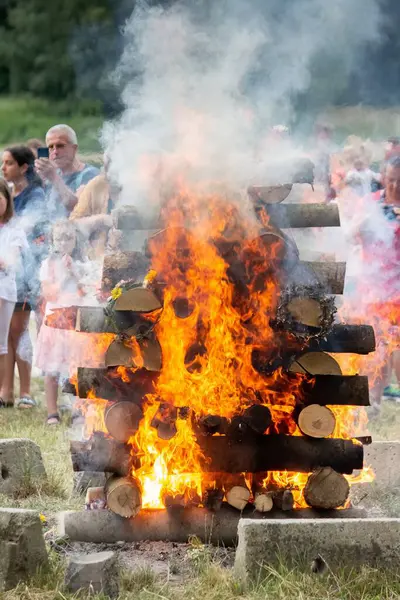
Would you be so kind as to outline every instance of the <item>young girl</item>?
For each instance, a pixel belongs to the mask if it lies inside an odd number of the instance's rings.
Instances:
[[[20,387],[20,393],[16,404],[20,408],[30,408],[37,405],[30,394],[32,358],[32,345],[29,332],[29,323],[31,311],[35,306],[36,299],[32,292],[36,285],[39,270],[38,261],[34,260],[35,255],[33,246],[31,233],[35,225],[44,219],[46,209],[45,198],[42,181],[35,172],[34,167],[35,156],[27,146],[20,145],[10,147],[4,150],[2,157],[2,170],[4,178],[13,188],[14,213],[18,220],[18,226],[24,230],[28,238],[30,252],[23,255],[21,267],[17,276],[17,300],[11,322],[9,336],[5,373],[0,394],[3,399],[10,403],[14,402],[14,378],[15,364],[18,368]]]
[[[4,180],[0,180],[0,386],[4,377],[8,347],[8,339],[11,320],[17,298],[16,273],[18,263],[22,252],[27,249],[27,241],[23,230],[17,228],[13,225],[11,220],[14,212],[12,196],[7,184]],[[0,397],[0,408],[14,405],[9,399]]]
[[[40,273],[40,279],[42,283],[42,294],[46,302],[45,319],[38,336],[36,365],[45,372],[45,393],[48,413],[47,422],[51,426],[60,422],[57,406],[58,389],[61,378],[69,378],[76,370],[78,366],[86,366],[86,362],[91,359],[91,350],[86,345],[90,340],[87,335],[72,330],[60,329],[47,325],[46,320],[50,324],[53,309],[88,304],[97,304],[91,291],[95,291],[96,282],[91,286],[90,275],[94,281],[93,273],[88,275],[92,268],[92,264],[85,261],[81,248],[79,232],[75,224],[69,221],[60,221],[53,226],[52,235],[52,246],[49,256],[43,261]]]

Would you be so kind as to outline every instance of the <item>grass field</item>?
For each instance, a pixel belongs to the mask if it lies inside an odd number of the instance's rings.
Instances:
[[[310,569],[289,569],[283,564],[277,569],[264,569],[259,581],[247,589],[235,578],[233,572],[221,562],[221,552],[217,555],[208,547],[195,542],[186,555],[185,577],[177,583],[164,576],[156,575],[151,568],[141,568],[122,574],[120,600],[195,600],[199,599],[216,600],[259,600],[268,599],[331,600],[335,599],[358,600],[393,600],[400,597],[400,573],[382,572],[370,569],[340,571],[335,573],[328,571],[322,575],[312,574]],[[29,508],[36,509],[47,517],[46,535],[53,536],[54,514],[60,510],[83,508],[83,498],[73,493],[72,471],[69,459],[69,443],[66,423],[57,428],[50,428],[45,425],[42,378],[34,378],[33,393],[43,405],[33,412],[10,410],[0,411],[0,438],[13,437],[27,437],[40,444],[48,476],[48,482],[28,496],[29,488],[14,499],[0,495],[0,506]],[[22,584],[16,589],[0,595],[0,600],[58,600],[74,598],[62,589],[64,557],[52,551],[49,570],[37,575],[29,585]],[[387,402],[379,419],[371,423],[371,429],[374,439],[400,439],[400,406]],[[378,498],[387,505],[387,514],[399,515],[400,504],[398,498],[388,494],[386,499]],[[171,559],[170,566],[171,573],[176,568]],[[90,596],[99,600],[102,596]]]
[[[48,129],[58,123],[66,123],[76,130],[79,140],[80,151],[86,153],[96,152],[100,150],[100,145],[98,140],[99,132],[104,120],[101,110],[96,105],[83,103],[72,106],[60,103],[52,103],[48,101],[36,98],[22,97],[0,97],[0,147],[16,143],[23,143],[32,138],[38,138],[43,140]]]

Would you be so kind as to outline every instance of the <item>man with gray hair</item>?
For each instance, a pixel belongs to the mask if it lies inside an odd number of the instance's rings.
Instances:
[[[40,158],[35,161],[35,167],[42,179],[48,183],[50,203],[49,209],[52,210],[51,204],[54,203],[55,214],[60,217],[69,215],[77,203],[77,192],[80,187],[85,185],[99,173],[99,168],[83,163],[77,156],[78,145],[77,136],[74,130],[66,124],[59,124],[50,128],[46,135],[46,144],[49,150],[49,158]]]

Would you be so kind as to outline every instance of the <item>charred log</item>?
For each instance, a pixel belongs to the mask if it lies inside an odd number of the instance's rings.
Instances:
[[[119,251],[105,256],[103,265],[102,286],[104,290],[111,290],[122,280],[142,280],[146,275],[149,265],[148,259],[141,252],[123,252]]]
[[[130,450],[126,445],[111,438],[106,438],[101,434],[95,434],[88,442],[82,442],[70,441],[70,449],[73,469],[75,472],[84,471],[94,471],[114,473],[120,475],[125,475],[129,473],[132,464],[136,464],[135,460],[130,454]]]
[[[293,286],[305,286],[318,289],[327,294],[343,294],[345,280],[346,262],[312,262],[300,261],[290,272],[288,279],[287,284]]]
[[[365,354],[375,351],[375,337],[373,327],[368,325],[352,325],[338,324],[333,326],[331,331],[324,338],[311,340],[307,344],[309,349],[316,350],[321,350],[329,352]]]
[[[124,368],[122,373],[119,368],[102,369],[78,368],[78,394],[80,398],[85,398],[92,393],[96,397],[111,400],[126,400],[141,404],[144,395],[152,392],[158,375],[144,369],[137,370]]]
[[[309,472],[321,466],[329,466],[338,472],[351,474],[354,469],[361,469],[363,465],[363,447],[349,440],[337,439],[314,439],[297,436],[273,435],[256,436],[252,441],[244,441],[240,443],[232,443],[224,436],[203,437],[199,442],[201,449],[207,459],[203,466],[204,471],[232,473],[276,471],[285,470],[299,472]]]

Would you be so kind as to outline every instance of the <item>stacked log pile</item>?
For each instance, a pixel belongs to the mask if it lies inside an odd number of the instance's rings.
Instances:
[[[359,440],[333,438],[337,420],[331,407],[348,406],[364,407],[369,405],[368,380],[361,375],[345,376],[331,353],[367,354],[375,350],[374,330],[369,325],[352,325],[334,322],[334,302],[331,295],[344,293],[345,263],[309,263],[300,261],[296,246],[282,229],[301,227],[339,227],[340,223],[337,205],[280,204],[290,186],[278,186],[274,188],[253,188],[248,191],[257,211],[265,211],[269,217],[269,227],[261,232],[262,243],[280,245],[282,252],[276,254],[284,266],[284,289],[273,326],[278,350],[272,358],[267,350],[254,350],[252,360],[254,369],[263,375],[281,369],[287,374],[285,381],[302,379],[297,402],[288,420],[297,434],[293,435],[275,423],[269,407],[257,402],[228,419],[218,414],[196,415],[189,407],[177,408],[160,402],[158,411],[151,424],[160,439],[166,440],[174,438],[179,418],[190,419],[203,458],[202,472],[214,482],[212,487],[205,485],[202,498],[164,497],[167,510],[198,505],[217,512],[225,502],[241,511],[250,504],[256,512],[294,511],[293,489],[280,487],[267,476],[273,471],[285,471],[309,474],[303,496],[309,507],[328,510],[344,506],[350,493],[346,476],[363,467],[363,447]],[[73,471],[100,471],[112,474],[104,489],[89,492],[88,507],[107,505],[110,510],[123,517],[134,517],[141,509],[141,488],[133,473],[141,462],[129,440],[136,434],[143,416],[143,398],[152,391],[162,365],[162,351],[152,327],[156,315],[163,307],[162,284],[148,284],[146,278],[151,252],[142,243],[147,234],[154,237],[155,224],[148,224],[145,235],[135,211],[126,218],[121,210],[117,216],[119,247],[104,259],[103,286],[108,292],[123,278],[137,281],[115,301],[112,312],[102,307],[70,307],[53,316],[55,325],[89,333],[107,333],[111,335],[104,368],[78,368],[75,393],[81,398],[96,397],[107,401],[104,417],[106,432],[96,432],[86,442],[70,442]],[[226,258],[232,283],[240,288],[237,253],[231,263],[228,250]],[[184,298],[173,307],[177,316],[190,314],[191,307]],[[127,249],[129,239],[140,239],[141,248]],[[194,365],[197,348],[187,365]],[[275,391],[279,394],[281,384],[278,377]],[[122,365],[125,369],[122,379],[119,370]]]

